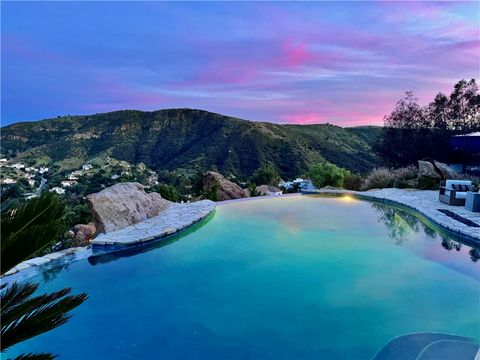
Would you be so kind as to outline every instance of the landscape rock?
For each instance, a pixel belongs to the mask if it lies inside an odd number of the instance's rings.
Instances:
[[[271,185],[261,185],[256,187],[256,191],[262,196],[267,195],[271,195],[282,192],[281,189]]]
[[[226,179],[220,174],[212,171],[209,171],[203,174],[203,192],[211,192],[215,191],[216,195],[216,199],[214,200],[220,201],[243,198],[248,197],[246,191],[236,184]]]
[[[160,194],[153,192],[148,194],[144,190],[144,186],[139,183],[133,182],[119,183],[98,192],[87,196],[87,200],[90,208],[95,219],[95,224],[97,232],[109,232],[121,229],[147,219],[158,215],[168,207],[170,206],[171,202],[162,198]]]
[[[77,245],[87,245],[91,239],[95,236],[96,232],[96,227],[94,222],[91,222],[87,224],[78,224],[74,226],[74,234],[75,232],[74,238],[77,242]]]
[[[420,160],[418,162],[419,168],[419,172],[418,170],[419,177],[423,177],[442,180],[449,179],[456,179],[460,175],[446,164],[433,160],[430,161]]]

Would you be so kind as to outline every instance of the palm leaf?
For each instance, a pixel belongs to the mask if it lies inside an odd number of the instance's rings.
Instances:
[[[49,192],[45,192],[39,196],[25,201],[10,201],[6,204],[2,204],[1,211],[1,253],[2,257],[1,268],[2,274],[21,262],[34,256],[46,248],[54,243],[65,229],[63,219],[66,210],[66,206],[57,195]]]
[[[69,312],[87,299],[87,294],[73,295],[68,295],[72,290],[68,288],[60,291],[31,298],[24,295],[39,285],[35,284],[30,284],[20,285],[14,284],[2,294],[2,307],[4,303],[4,297],[7,296],[7,305],[2,308],[1,343],[1,352],[15,344],[55,328],[65,323],[70,317]]]
[[[22,354],[14,358],[16,359],[13,360],[51,360],[57,357],[56,355],[53,355],[49,353],[31,353],[27,354]]]

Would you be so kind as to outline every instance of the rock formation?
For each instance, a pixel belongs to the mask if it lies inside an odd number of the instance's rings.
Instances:
[[[203,174],[203,192],[206,194],[216,195],[212,197],[217,201],[222,201],[226,200],[243,198],[248,197],[246,192],[238,185],[224,178],[223,176],[216,172],[210,171]]]
[[[97,193],[91,194],[87,196],[87,200],[95,220],[97,232],[109,232],[121,229],[127,226],[135,224],[148,218],[156,216],[170,205],[171,202],[162,198],[160,194],[156,193],[146,193],[143,186],[139,183],[134,182],[130,183],[118,183]]]
[[[74,234],[74,238],[77,242],[77,246],[83,246],[88,245],[89,241],[95,236],[96,232],[96,227],[94,222],[91,222],[87,224],[78,224],[74,226],[73,230]]]
[[[433,160],[428,161],[422,160],[418,160],[419,168],[419,177],[426,177],[430,178],[443,180],[448,179],[455,179],[460,175],[446,164]]]

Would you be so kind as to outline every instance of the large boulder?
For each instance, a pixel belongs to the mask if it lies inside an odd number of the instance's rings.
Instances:
[[[95,219],[97,232],[111,232],[137,223],[151,217],[157,216],[171,204],[171,202],[162,198],[160,194],[156,193],[145,193],[143,185],[132,181],[131,183],[118,183],[99,192],[87,196],[87,200],[93,215]]]
[[[420,160],[418,161],[419,169],[419,177],[423,177],[442,180],[449,179],[457,179],[459,175],[456,171],[451,168],[446,164],[433,160],[430,161]]]
[[[203,174],[203,189],[204,193],[210,193],[215,192],[215,201],[222,201],[226,200],[243,198],[248,197],[246,191],[236,184],[226,179],[220,174],[212,171],[209,171]]]

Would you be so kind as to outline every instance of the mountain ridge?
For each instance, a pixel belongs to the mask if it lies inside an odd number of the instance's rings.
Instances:
[[[214,168],[223,173],[244,177],[251,176],[255,170],[267,164],[273,164],[282,176],[290,177],[305,173],[312,164],[324,161],[329,161],[356,172],[365,172],[378,164],[378,158],[372,153],[372,145],[380,131],[380,127],[356,127],[344,128],[329,124],[310,124],[306,125],[280,124],[247,120],[196,109],[179,108],[144,112],[139,110],[119,110],[101,114],[66,116],[30,122],[19,122],[1,128],[1,156],[13,157],[31,162],[40,160],[55,164],[65,169],[69,168],[68,163],[72,164],[71,168],[91,158],[106,155],[134,163],[142,162],[155,170],[179,170],[189,172]]]

